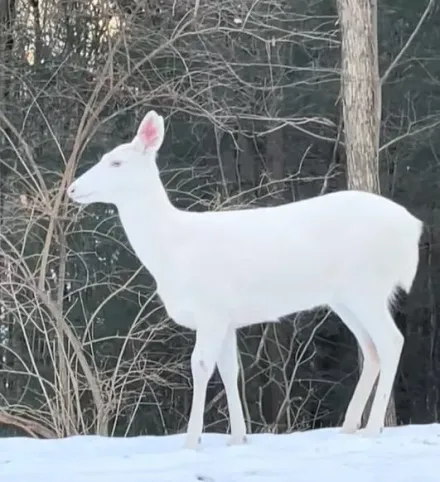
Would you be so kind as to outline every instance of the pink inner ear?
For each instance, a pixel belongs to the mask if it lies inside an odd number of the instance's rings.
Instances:
[[[153,119],[148,119],[141,128],[139,135],[145,147],[154,147],[158,141],[159,135],[158,129]]]

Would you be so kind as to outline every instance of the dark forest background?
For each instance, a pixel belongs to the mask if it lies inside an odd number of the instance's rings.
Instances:
[[[0,435],[26,434],[47,437],[84,433],[125,435],[185,432],[191,400],[190,356],[195,335],[169,321],[155,293],[153,280],[132,254],[113,206],[93,205],[82,211],[65,200],[64,187],[109,149],[131,138],[144,114],[152,107],[166,117],[166,139],[157,161],[174,204],[194,210],[277,204],[347,187],[340,89],[341,70],[340,37],[336,0],[197,0],[94,0],[90,2],[66,0],[0,0]],[[381,0],[378,6],[379,66],[383,81],[380,162],[381,191],[425,221],[420,267],[412,293],[399,304],[395,318],[406,340],[395,386],[397,424],[440,422],[440,397],[440,248],[440,7],[436,1]],[[320,311],[295,315],[277,325],[263,325],[240,330],[241,373],[240,384],[249,431],[285,432],[340,424],[358,376],[357,347],[350,333],[332,313]],[[228,428],[226,398],[217,373],[209,385],[205,430],[225,432]]]

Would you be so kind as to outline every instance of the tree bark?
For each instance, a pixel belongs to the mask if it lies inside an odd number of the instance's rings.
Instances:
[[[347,164],[347,178],[348,188],[380,193],[379,170],[378,164],[381,115],[381,92],[378,62],[377,29],[377,5],[376,0],[337,0],[341,35],[342,79],[342,104]],[[387,411],[385,424],[389,426],[396,426],[396,419],[394,395],[392,395]],[[363,417],[370,412],[372,396],[367,406]],[[358,346],[360,367],[364,359]]]

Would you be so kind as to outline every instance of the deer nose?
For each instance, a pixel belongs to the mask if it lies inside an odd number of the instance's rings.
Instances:
[[[71,184],[71,185],[67,187],[66,191],[68,196],[72,195],[75,192],[76,188],[74,183]]]

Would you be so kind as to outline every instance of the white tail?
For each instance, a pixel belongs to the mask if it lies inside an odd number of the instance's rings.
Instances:
[[[409,291],[416,273],[419,255],[418,248],[423,224],[403,207],[381,196],[355,191],[343,191],[276,207],[231,211],[193,213],[180,210],[172,205],[160,180],[155,158],[164,138],[164,120],[156,112],[150,111],[143,120],[133,141],[119,146],[103,156],[102,160],[76,180],[68,189],[68,196],[80,203],[106,202],[115,204],[129,240],[138,257],[155,279],[158,292],[170,317],[179,324],[196,330],[196,341],[191,360],[194,389],[186,442],[186,448],[196,448],[202,429],[207,384],[216,365],[224,383],[230,416],[232,443],[243,443],[246,439],[246,428],[237,385],[238,371],[236,328],[247,325],[276,320],[286,315],[324,305],[331,307],[356,337],[364,356],[364,367],[345,416],[343,433],[355,432],[360,426],[362,413],[379,373],[379,381],[365,433],[374,436],[381,432],[403,345],[403,338],[390,315],[389,306],[397,287]]]

